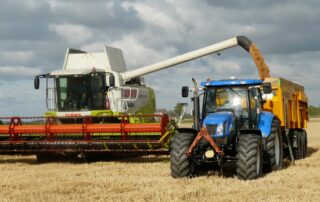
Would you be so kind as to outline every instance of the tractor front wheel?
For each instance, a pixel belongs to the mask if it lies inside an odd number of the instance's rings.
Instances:
[[[262,175],[262,164],[263,156],[262,154],[263,152],[261,136],[254,134],[242,134],[241,136],[240,134],[238,141],[237,154],[236,173],[238,178],[246,180],[256,179]]]
[[[179,133],[175,135],[171,141],[171,147],[170,145],[171,150],[170,154],[171,158],[171,174],[173,178],[190,177],[194,175],[195,168],[195,164],[189,157],[186,153],[189,147],[193,141],[195,136],[193,133]]]

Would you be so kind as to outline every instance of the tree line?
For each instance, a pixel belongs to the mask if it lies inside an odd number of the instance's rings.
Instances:
[[[309,117],[320,117],[320,106],[316,107],[317,106],[310,105],[308,109],[309,109]]]

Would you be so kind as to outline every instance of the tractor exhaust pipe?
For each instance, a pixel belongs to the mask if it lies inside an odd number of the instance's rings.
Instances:
[[[200,104],[198,93],[198,85],[195,79],[193,78],[192,77],[192,81],[194,85],[195,91],[194,89],[193,99],[192,97],[193,101],[194,115],[193,119],[194,117],[194,129],[198,131],[200,130],[200,107],[199,102]]]

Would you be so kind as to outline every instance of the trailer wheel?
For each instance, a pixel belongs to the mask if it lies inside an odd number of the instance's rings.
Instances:
[[[241,179],[248,180],[255,179],[261,176],[262,174],[262,168],[263,152],[261,136],[254,134],[244,134],[239,136],[238,143],[237,152],[236,173],[237,177]]]
[[[187,151],[193,140],[195,135],[191,133],[177,133],[173,138],[171,142],[171,149],[170,153],[171,159],[171,174],[173,178],[188,177],[192,177],[194,174],[195,168],[195,164],[186,154]]]
[[[302,132],[303,146],[304,150],[303,151],[303,158],[307,157],[308,153],[308,149],[307,151],[308,147],[308,144],[307,135],[304,129]]]
[[[270,135],[267,139],[266,151],[265,152],[266,163],[265,167],[267,171],[272,171],[279,170],[282,168],[283,164],[283,150],[282,137],[280,129],[279,123],[276,119],[272,122],[272,126]]]
[[[295,130],[292,134],[291,140],[293,143],[297,142],[294,145],[293,152],[294,158],[297,160],[305,158],[307,154],[307,139],[306,134],[304,130],[303,131]]]

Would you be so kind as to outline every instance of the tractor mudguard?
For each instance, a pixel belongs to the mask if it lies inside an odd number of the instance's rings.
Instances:
[[[258,127],[261,131],[262,137],[269,137],[271,130],[272,126],[272,122],[274,118],[274,114],[270,112],[266,112],[264,111],[260,113],[258,123]]]

